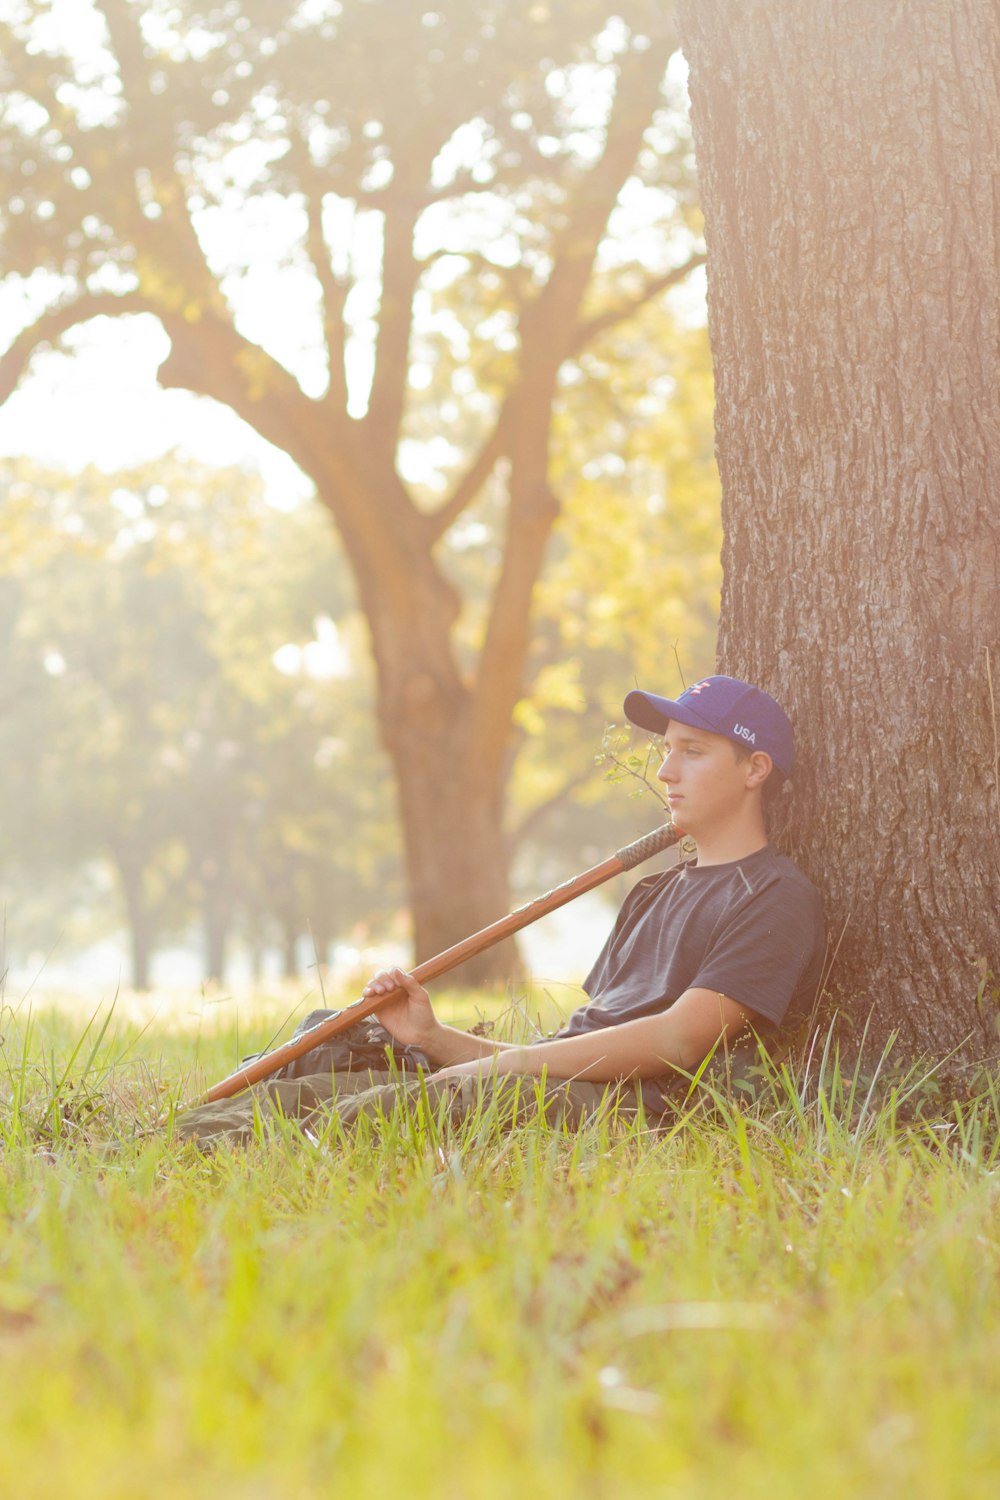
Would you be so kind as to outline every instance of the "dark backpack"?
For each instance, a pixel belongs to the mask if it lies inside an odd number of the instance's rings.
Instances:
[[[272,1077],[294,1079],[310,1075],[366,1071],[386,1072],[396,1069],[402,1072],[432,1071],[432,1065],[428,1057],[417,1047],[400,1045],[374,1017],[369,1016],[358,1021],[343,1032],[311,1049],[273,1073]],[[340,1014],[339,1010],[317,1009],[308,1014],[295,1029],[291,1040],[296,1040],[323,1021]]]

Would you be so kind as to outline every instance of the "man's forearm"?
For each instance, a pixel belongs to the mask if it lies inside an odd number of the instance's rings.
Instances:
[[[490,1072],[499,1075],[513,1074],[539,1077],[544,1073],[553,1080],[575,1079],[599,1082],[662,1073],[668,1065],[662,1057],[649,1053],[649,1037],[636,1034],[634,1028],[643,1024],[638,1022],[527,1046],[491,1043],[445,1027],[440,1028],[441,1044],[435,1036],[435,1050],[427,1052],[439,1069],[477,1062],[488,1064]]]
[[[671,1049],[661,1045],[654,1051],[649,1050],[649,1037],[635,1034],[630,1027],[642,1023],[628,1023],[598,1031],[526,1046],[511,1047],[493,1059],[493,1070],[498,1074],[515,1074],[539,1077],[544,1074],[554,1080],[573,1080],[603,1082],[661,1074],[678,1058],[663,1057],[663,1052]]]
[[[421,1046],[437,1069],[461,1063],[482,1060],[492,1060],[498,1053],[514,1049],[510,1044],[475,1035],[439,1023],[433,1032]]]
[[[691,1072],[725,1036],[738,1034],[748,1014],[728,997],[705,990],[690,990],[665,1012],[590,1032],[523,1047],[513,1046],[477,1054],[456,1054],[448,1060],[451,1065],[487,1061],[495,1074],[546,1075],[551,1079],[602,1082],[656,1077],[675,1068]]]

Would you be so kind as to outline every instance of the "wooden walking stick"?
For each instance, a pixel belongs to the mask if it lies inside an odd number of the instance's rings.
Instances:
[[[420,984],[434,979],[579,896],[675,844],[685,835],[669,823],[632,843],[610,857],[417,966],[411,971]],[[227,1098],[252,1085],[406,993],[398,987],[389,992],[353,1002],[335,1016],[321,1022],[298,1037],[250,1062],[212,1087],[196,1103],[200,1105]]]

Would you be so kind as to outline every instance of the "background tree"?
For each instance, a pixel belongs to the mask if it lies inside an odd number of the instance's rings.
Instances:
[[[168,936],[185,935],[195,915],[202,930],[207,977],[223,978],[228,941],[240,930],[262,945],[278,932],[287,952],[312,928],[321,952],[362,919],[399,903],[398,852],[384,794],[388,771],[370,738],[370,696],[364,676],[332,659],[334,623],[316,619],[323,607],[354,608],[333,537],[312,508],[281,515],[246,474],[160,461],[154,468],[107,476],[90,471],[74,481],[21,467],[7,478],[7,548],[0,566],[4,681],[10,686],[0,707],[0,795],[6,810],[0,834],[3,873],[29,877],[35,889],[63,887],[71,870],[101,861],[111,864],[131,937],[133,983],[147,987],[153,950]],[[328,639],[327,661],[309,670],[318,631]],[[45,947],[58,937],[64,922],[51,919]],[[19,910],[11,922],[12,940],[22,940]]]
[[[7,645],[13,690],[0,710],[4,802],[11,812],[2,831],[9,859],[48,881],[101,855],[113,866],[131,939],[133,977],[138,987],[147,987],[151,949],[156,932],[179,918],[176,775],[163,750],[166,725],[184,677],[201,674],[204,657],[175,575],[148,579],[132,568],[130,531],[137,519],[118,508],[106,483],[95,508],[93,490],[85,480],[64,490],[60,504],[53,489],[19,476],[8,479],[7,549],[3,562],[4,585],[19,600]],[[108,565],[117,543],[120,567]]]
[[[874,1006],[876,1040],[899,1028],[906,1050],[996,1052],[1000,889],[997,682],[1000,655],[1000,265],[995,200],[1000,158],[1000,12],[986,0],[932,0],[902,9],[871,0],[801,5],[795,0],[684,0],[679,15],[690,85],[709,260],[709,302],[725,536],[720,660],[724,669],[760,681],[789,703],[803,751],[790,838],[794,851],[825,888],[837,954],[833,990],[859,1023]]]
[[[443,947],[508,906],[504,812],[515,710],[531,681],[532,599],[563,499],[551,475],[551,431],[567,372],[595,337],[652,303],[700,262],[685,125],[664,80],[676,44],[669,12],[656,0],[495,5],[468,0],[325,3],[292,9],[276,0],[213,4],[190,0],[94,0],[101,23],[88,56],[67,56],[40,0],[30,0],[2,30],[2,169],[18,186],[3,217],[3,269],[24,278],[33,315],[0,364],[0,400],[15,387],[35,350],[96,315],[153,314],[172,342],[160,382],[222,401],[300,464],[339,530],[371,635],[381,733],[395,770],[418,955]],[[487,485],[493,486],[505,523],[474,657],[457,643],[467,608],[443,561],[444,546]],[[264,346],[251,227],[263,219],[280,227],[285,283],[310,288],[302,324],[284,327],[277,352]],[[407,448],[413,386],[450,361],[451,400],[440,408],[441,482],[425,486]],[[418,326],[415,318],[446,286],[449,317]],[[495,948],[474,964],[479,977],[504,971],[510,957]]]

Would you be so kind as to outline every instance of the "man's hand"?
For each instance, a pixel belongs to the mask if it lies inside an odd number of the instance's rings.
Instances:
[[[378,1009],[378,1018],[397,1041],[404,1045],[414,1045],[429,1053],[434,1052],[432,1043],[439,1026],[427,992],[412,975],[398,967],[377,972],[364,988],[363,998],[367,999],[399,989],[406,992],[396,1000],[389,1001]]]
[[[362,995],[368,999],[400,989],[405,992],[397,999],[389,1001],[378,1009],[378,1018],[398,1042],[419,1047],[437,1068],[491,1058],[509,1048],[509,1044],[470,1034],[442,1024],[435,1015],[427,992],[412,975],[398,968],[378,972],[365,987]]]

